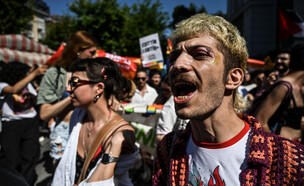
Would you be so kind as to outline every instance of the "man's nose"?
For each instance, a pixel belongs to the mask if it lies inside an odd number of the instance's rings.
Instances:
[[[191,70],[191,66],[192,60],[193,60],[191,56],[185,52],[182,52],[175,61],[173,65],[173,67],[175,70],[182,71],[189,71]]]

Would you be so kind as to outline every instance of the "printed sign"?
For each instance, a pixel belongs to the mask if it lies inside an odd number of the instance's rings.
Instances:
[[[142,63],[143,67],[151,67],[157,65],[161,63],[163,64],[163,57],[160,44],[158,33],[155,33],[141,38],[139,39],[140,41],[140,46],[142,58]]]

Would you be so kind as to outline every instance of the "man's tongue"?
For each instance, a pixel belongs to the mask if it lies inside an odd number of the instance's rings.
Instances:
[[[182,90],[181,92],[180,90],[178,97],[177,95],[177,99],[182,100],[184,100],[188,98],[193,94],[192,90]]]

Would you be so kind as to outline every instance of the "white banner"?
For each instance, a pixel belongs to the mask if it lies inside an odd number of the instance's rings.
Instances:
[[[139,39],[140,43],[141,54],[142,59],[142,63],[143,67],[148,67],[156,65],[164,62],[160,44],[158,33],[155,33],[141,38]]]
[[[156,147],[156,140],[155,142],[156,135],[155,131],[156,125],[160,116],[161,110],[159,109],[152,109],[150,108],[154,106],[143,105],[137,104],[138,105],[130,104],[129,106],[125,106],[125,108],[131,108],[132,106],[132,111],[128,113],[128,109],[124,110],[126,111],[123,115],[122,111],[118,111],[119,114],[127,121],[132,125],[135,131],[136,141],[140,146],[140,148],[153,155],[154,155]]]

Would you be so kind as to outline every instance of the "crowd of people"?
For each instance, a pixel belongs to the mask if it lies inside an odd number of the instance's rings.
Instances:
[[[167,72],[138,67],[133,80],[123,77],[118,65],[113,61],[107,58],[96,57],[97,43],[91,35],[84,31],[78,31],[69,38],[59,58],[51,66],[32,67],[20,62],[0,62],[0,104],[1,108],[0,163],[8,174],[7,180],[12,175],[20,179],[9,180],[19,185],[34,185],[37,178],[35,170],[40,155],[39,136],[39,125],[46,122],[50,133],[50,155],[53,160],[53,176],[52,185],[133,185],[132,176],[128,174],[144,150],[137,146],[134,128],[116,111],[123,109],[125,104],[164,105],[155,126],[156,142],[157,146],[155,154],[150,157],[153,162],[153,172],[148,180],[153,185],[213,185],[217,184],[234,185],[278,185],[289,184],[300,185],[304,184],[304,102],[304,45],[297,45],[290,49],[277,52],[273,68],[262,70],[246,67],[248,54],[245,41],[234,26],[221,17],[205,14],[198,14],[180,22],[170,36],[173,46],[173,51],[170,56],[170,66]]]

